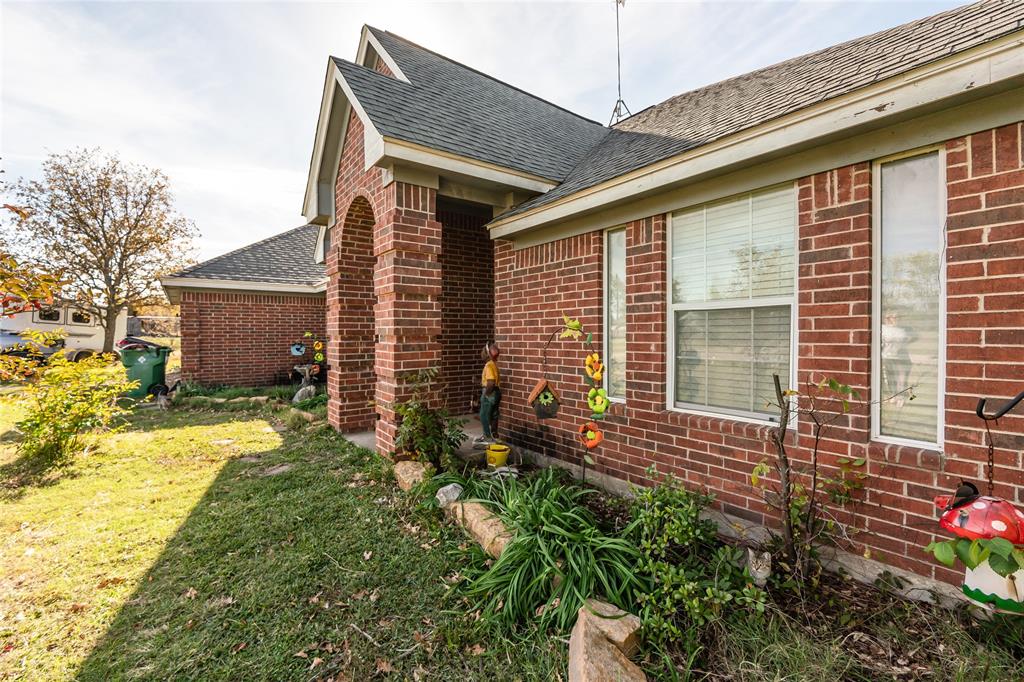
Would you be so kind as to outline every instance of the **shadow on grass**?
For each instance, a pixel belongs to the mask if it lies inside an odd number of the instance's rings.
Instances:
[[[282,447],[227,461],[77,672],[78,680],[147,679],[307,679],[333,677],[364,681],[392,668],[400,680],[421,669],[427,679],[507,679],[511,660],[518,659],[510,674],[519,679],[551,679],[561,663],[561,647],[492,648],[480,655],[463,654],[470,642],[452,612],[444,610],[449,595],[443,577],[454,571],[453,560],[421,530],[411,528],[398,511],[401,507],[375,455],[349,444],[324,428],[287,436]]]
[[[73,461],[68,458],[56,458],[41,456],[31,456],[19,453],[14,459],[0,465],[0,500],[14,500],[20,498],[29,490],[53,485],[65,478],[74,475]],[[17,447],[21,440],[21,434],[15,429],[11,429],[0,435],[0,444],[8,444]]]

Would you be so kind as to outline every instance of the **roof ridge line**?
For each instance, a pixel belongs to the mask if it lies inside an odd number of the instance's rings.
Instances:
[[[169,277],[175,277],[194,270],[202,266],[218,262],[233,255],[246,251],[252,248],[283,237],[297,231],[316,224],[312,223],[306,223],[304,224],[284,231],[263,239],[235,249],[220,255],[198,263],[168,276]]]
[[[449,62],[504,86],[522,93],[538,101],[563,111],[575,117],[603,128],[608,128],[601,123],[525,90],[451,58],[427,48],[397,34],[367,25],[368,30],[380,32],[392,37]]]

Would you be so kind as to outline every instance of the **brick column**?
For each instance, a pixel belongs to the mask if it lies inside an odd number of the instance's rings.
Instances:
[[[374,251],[377,261],[374,275],[376,332],[375,362],[377,411],[380,417],[376,428],[377,450],[383,454],[392,453],[397,426],[393,404],[409,396],[409,388],[401,380],[408,373],[427,368],[441,368],[441,310],[442,274],[440,261],[442,225],[436,220],[436,190],[395,181],[382,189],[381,210],[374,233]]]

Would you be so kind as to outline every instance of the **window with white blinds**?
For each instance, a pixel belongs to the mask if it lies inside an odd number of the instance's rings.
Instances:
[[[944,177],[940,155],[937,151],[876,164],[876,184],[874,334],[874,389],[879,398],[874,404],[874,435],[929,444],[941,444],[943,326],[943,278],[942,255],[945,212]]]
[[[792,347],[792,313],[795,284],[795,251],[796,201],[792,185],[771,188],[674,213],[671,228],[671,299],[670,332],[674,345],[675,366],[670,387],[672,401],[677,407],[705,409],[728,414],[767,417],[771,415],[765,404],[774,397],[773,374],[779,374],[786,386],[790,383]]]

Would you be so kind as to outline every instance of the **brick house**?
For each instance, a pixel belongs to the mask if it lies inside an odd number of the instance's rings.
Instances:
[[[288,348],[307,331],[324,335],[326,277],[324,267],[315,258],[319,228],[314,225],[303,225],[191,267],[162,279],[161,283],[171,303],[180,305],[182,379],[206,385],[262,386],[285,382],[295,362]]]
[[[670,98],[611,127],[602,126],[386,32],[364,26],[356,61],[329,59],[304,205],[305,219],[320,226],[316,253],[326,264],[330,423],[342,431],[375,428],[379,452],[390,453],[397,423],[389,404],[405,395],[402,374],[426,367],[441,368],[442,398],[462,412],[479,389],[477,350],[492,335],[502,347],[503,437],[527,451],[577,463],[576,428],[589,411],[570,398],[557,419],[538,423],[525,400],[541,373],[540,349],[565,312],[579,317],[604,348],[607,387],[615,402],[595,467],[604,476],[643,484],[650,464],[714,492],[719,509],[750,524],[767,523],[765,503],[748,479],[754,466],[769,455],[771,375],[797,387],[829,376],[855,387],[873,406],[834,429],[821,447],[828,466],[843,458],[866,458],[867,489],[855,518],[863,548],[890,565],[949,582],[959,576],[929,561],[921,550],[936,525],[932,497],[961,479],[984,479],[984,428],[972,413],[978,396],[1010,397],[1024,384],[1024,3],[988,1],[965,6]],[[994,427],[996,494],[1024,503],[1024,417],[1007,416]],[[579,384],[580,348],[563,342],[550,353],[547,377],[568,397]],[[790,433],[799,456],[806,457],[811,425],[802,421]],[[916,399],[879,400],[912,386]]]

